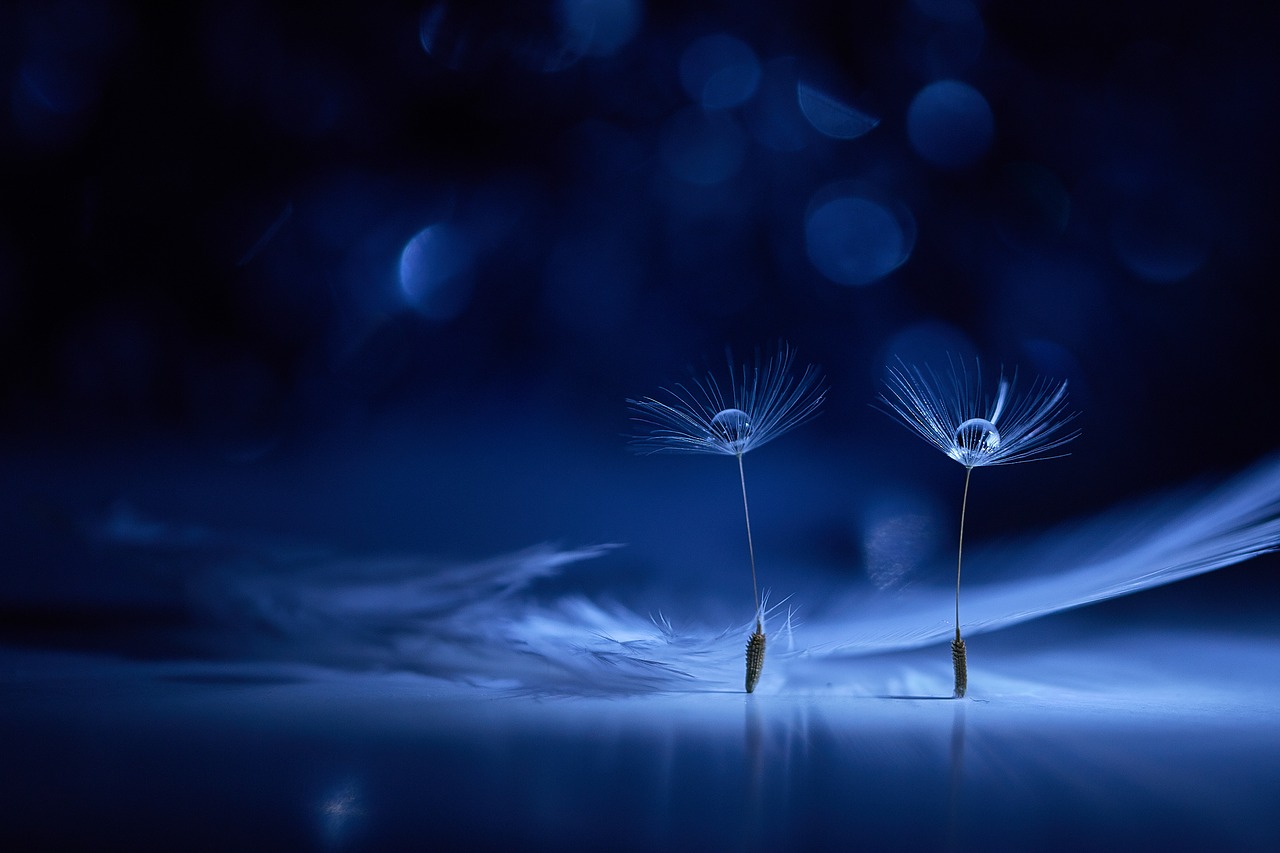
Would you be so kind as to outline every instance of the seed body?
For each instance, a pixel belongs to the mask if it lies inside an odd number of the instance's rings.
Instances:
[[[753,692],[759,680],[762,670],[765,656],[766,642],[765,634],[758,629],[750,638],[746,647],[746,671],[745,688],[748,693]]]
[[[967,688],[967,665],[966,650],[964,641],[959,635],[957,630],[957,635],[951,645],[954,671],[955,677],[954,698],[964,698]]]

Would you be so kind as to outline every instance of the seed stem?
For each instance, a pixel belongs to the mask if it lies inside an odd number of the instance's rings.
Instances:
[[[744,470],[743,465],[742,453],[738,452],[737,456],[744,507],[744,513],[748,540],[753,592],[757,618],[757,632],[759,633],[762,629],[760,621],[760,601],[757,584],[754,551],[751,529]]]
[[[962,502],[957,560],[957,570],[955,608],[955,635],[952,645],[953,668],[955,675],[955,698],[962,698],[967,690],[967,666],[965,645],[961,636],[959,610],[959,603],[963,548],[963,538],[968,494],[972,467],[967,467]]]
[[[966,472],[962,503],[962,509],[960,519],[960,526],[957,565],[956,593],[955,600],[955,617],[956,639],[960,639],[959,599],[962,562],[964,528],[970,479],[973,468],[969,467]]]

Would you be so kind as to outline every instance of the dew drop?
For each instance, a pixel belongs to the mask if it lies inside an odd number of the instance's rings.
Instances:
[[[998,430],[991,421],[980,418],[972,418],[962,423],[955,432],[955,440],[956,448],[952,455],[963,464],[969,465],[980,461],[999,449],[1001,439]]]
[[[711,435],[713,439],[726,442],[729,448],[736,452],[742,452],[752,433],[752,426],[748,415],[742,410],[735,408],[721,410],[710,421]]]

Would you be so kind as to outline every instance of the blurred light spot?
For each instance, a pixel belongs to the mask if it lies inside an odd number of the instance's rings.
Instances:
[[[709,186],[723,182],[738,172],[745,158],[746,142],[744,135],[732,118],[723,113],[705,113],[697,107],[687,107],[669,118],[662,129],[660,156],[667,170],[677,178],[696,185]]]
[[[1113,221],[1110,234],[1113,246],[1123,265],[1133,274],[1153,283],[1172,283],[1192,275],[1205,263],[1209,250],[1195,218],[1204,212],[1190,210],[1179,199],[1155,198],[1120,212]]]
[[[488,70],[497,67],[511,67],[539,72],[557,72],[569,67],[578,61],[592,45],[595,37],[590,11],[580,12],[576,26],[569,20],[555,20],[547,4],[510,4],[498,11],[489,4],[459,1],[440,0],[426,5],[419,18],[419,41],[424,51],[435,61],[454,71]],[[600,46],[606,45],[607,37],[602,34]]]
[[[1027,372],[1028,377],[1036,375],[1069,379],[1071,384],[1070,391],[1073,405],[1079,406],[1087,393],[1087,377],[1075,356],[1059,343],[1048,339],[1032,338],[1022,342],[1023,358],[1019,359],[1019,367]]]
[[[716,110],[738,106],[750,98],[755,92],[761,78],[761,70],[757,57],[750,47],[740,40],[726,34],[715,34],[700,38],[688,46],[681,58],[679,68],[681,82],[688,95],[707,109]]]
[[[28,60],[19,71],[20,85],[30,99],[44,109],[59,115],[67,115],[77,113],[91,105],[96,100],[96,85],[94,80],[83,72],[87,69],[78,68],[64,57],[46,51]]]
[[[401,253],[399,269],[401,289],[408,303],[429,318],[443,321],[455,318],[463,309],[470,295],[472,256],[470,244],[458,230],[446,224],[436,224],[423,229],[408,241]]]
[[[996,310],[990,319],[998,318],[1020,336],[1033,335],[1049,337],[1066,342],[1083,342],[1096,336],[1109,320],[1107,292],[1111,289],[1097,260],[1087,254],[1076,256],[1062,253],[1030,252],[1016,256],[996,280],[998,291],[992,295]]]
[[[795,95],[798,81],[797,62],[795,58],[787,56],[773,59],[764,65],[756,96],[745,108],[745,117],[749,130],[758,143],[772,150],[787,152],[799,151],[808,144],[811,131],[801,111]]]
[[[887,340],[876,365],[888,365],[896,363],[898,359],[912,365],[930,365],[940,368],[945,366],[949,357],[959,363],[972,363],[978,352],[971,339],[955,326],[937,320],[926,320],[903,328]],[[876,366],[874,378],[878,381],[882,378],[882,367]]]
[[[838,100],[803,83],[798,83],[797,88],[797,100],[802,113],[815,129],[827,136],[837,139],[854,139],[867,133],[879,124],[879,119]]]
[[[1056,175],[1038,163],[1014,162],[1004,168],[1000,184],[1000,206],[996,214],[996,229],[1005,242],[1014,247],[1025,247],[1061,236],[1065,232],[1070,216],[1070,199],[1063,185]]]
[[[0,19],[0,33],[10,37],[5,45],[9,53],[22,57],[13,73],[10,100],[15,128],[25,139],[42,144],[60,144],[73,140],[83,129],[101,100],[101,92],[127,26],[119,10],[106,3],[83,0],[57,0],[45,3],[13,4],[15,13],[10,20]]]
[[[11,105],[14,128],[28,141],[46,145],[62,144],[74,140],[84,123],[77,114],[63,114],[54,109],[53,103],[39,87],[20,74],[12,90]]]
[[[806,225],[806,246],[810,260],[824,276],[836,283],[847,285],[864,285],[883,278],[907,260],[914,246],[914,223],[907,213],[895,214],[881,205],[862,197],[840,196],[824,203],[810,213]]]
[[[994,134],[994,120],[989,105],[980,93],[966,84],[951,79],[930,84],[919,91],[908,109],[907,126],[910,142],[918,154],[930,163],[945,169],[961,169],[975,164],[989,150]]]
[[[873,585],[880,589],[900,588],[911,580],[940,548],[939,510],[921,496],[889,493],[871,503],[863,520],[862,550],[866,574]]]
[[[638,0],[559,0],[559,10],[563,27],[570,42],[580,45],[587,55],[598,57],[610,56],[627,44],[635,34],[639,26],[641,15],[641,8]]]
[[[328,794],[319,803],[320,829],[321,839],[326,847],[333,848],[342,846],[351,840],[354,831],[366,813],[358,788],[354,782],[350,782]]]
[[[469,32],[466,22],[462,20],[447,1],[427,4],[420,17],[419,36],[423,49],[432,59],[453,70],[459,69],[476,39],[475,35]]]

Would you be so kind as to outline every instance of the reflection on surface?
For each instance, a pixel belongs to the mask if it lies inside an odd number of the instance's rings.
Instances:
[[[960,842],[959,825],[962,816],[960,814],[964,773],[963,768],[965,728],[965,714],[966,702],[962,700],[954,703],[955,707],[952,724],[950,747],[950,778],[948,816],[948,846],[952,849],[958,848]]]
[[[358,787],[354,781],[348,781],[325,797],[320,806],[320,836],[324,846],[328,849],[338,849],[346,845],[356,830],[365,812]]]
[[[666,844],[754,849],[803,848],[854,838],[867,845],[1032,847],[1045,843],[1168,843],[1262,849],[1280,828],[1270,797],[1280,742],[1274,723],[1277,688],[1252,674],[1276,671],[1280,656],[1270,635],[1114,631],[1096,641],[1064,649],[1032,633],[985,642],[980,697],[955,701],[876,698],[833,686],[827,695],[707,693],[544,699],[401,674],[349,674],[294,668],[295,680],[174,678],[206,666],[112,662],[59,654],[10,656],[0,722],[14,736],[0,791],[10,807],[9,838],[73,846],[94,839],[176,844],[191,837],[195,818],[207,844],[254,843],[306,847],[318,836],[328,846],[410,844],[425,838],[444,844],[646,848]],[[933,649],[857,660],[869,679],[886,682],[894,671],[930,665]],[[62,803],[77,802],[78,821],[60,820]],[[340,781],[316,798],[316,778]],[[130,806],[148,802],[145,821]]]

